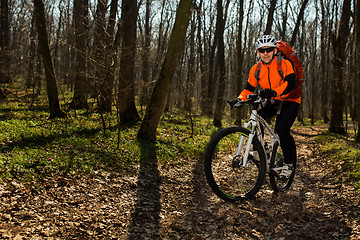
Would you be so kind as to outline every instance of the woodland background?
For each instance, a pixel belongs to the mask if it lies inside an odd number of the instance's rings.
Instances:
[[[343,0],[272,0],[268,1],[256,0],[179,1],[167,0],[72,0],[1,0],[0,65],[1,99],[14,96],[28,96],[30,103],[36,102],[38,96],[47,92],[50,118],[66,117],[70,109],[93,109],[105,116],[109,114],[116,114],[120,127],[129,126],[143,119],[138,137],[154,141],[157,127],[163,112],[174,108],[184,110],[190,120],[195,112],[211,117],[215,126],[221,126],[225,115],[226,99],[233,99],[238,95],[247,80],[248,71],[257,60],[253,44],[259,35],[271,33],[279,39],[289,42],[297,52],[303,63],[307,78],[304,88],[302,106],[299,121],[308,116],[313,124],[317,118],[328,124],[330,132],[343,134],[350,132],[357,134],[359,142],[358,125],[359,113],[358,109],[360,80],[359,67],[359,14],[354,8],[359,6],[359,1]],[[247,113],[238,111],[234,117],[239,124]]]
[[[360,0],[205,0],[0,0],[0,238],[123,239],[127,236],[131,239],[261,239],[358,239],[360,235],[359,223],[360,153],[359,141],[360,45]],[[257,37],[270,33],[292,45],[303,62],[307,78],[303,88],[301,111],[291,131],[297,143],[298,167],[294,184],[286,193],[274,194],[265,183],[256,199],[236,204],[225,204],[212,193],[205,182],[202,157],[206,144],[219,127],[239,124],[248,117],[249,109],[230,111],[225,101],[236,98],[247,80],[249,70],[257,60],[254,45]]]

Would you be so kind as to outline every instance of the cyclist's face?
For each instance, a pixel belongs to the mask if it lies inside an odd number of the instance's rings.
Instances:
[[[273,59],[275,54],[277,53],[277,49],[272,47],[265,47],[258,50],[257,51],[257,52],[259,56],[264,64],[270,64]]]

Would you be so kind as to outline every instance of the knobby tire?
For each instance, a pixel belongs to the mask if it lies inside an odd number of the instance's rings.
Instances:
[[[241,136],[245,137],[244,144],[238,159],[241,161],[245,150],[247,141],[250,133],[248,129],[241,127],[229,127],[221,130],[214,135],[208,145],[204,157],[204,165],[205,173],[208,184],[214,193],[220,198],[226,201],[233,202],[244,199],[252,198],[260,189],[264,181],[266,173],[266,160],[264,151],[258,139],[254,136],[251,151],[258,151],[258,160],[251,155],[249,157],[249,166],[246,168],[238,164],[234,163],[236,152]]]

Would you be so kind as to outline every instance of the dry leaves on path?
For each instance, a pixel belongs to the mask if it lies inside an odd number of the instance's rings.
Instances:
[[[50,179],[44,182],[40,189],[35,190],[23,184],[14,183],[12,189],[2,184],[0,188],[0,239],[7,239],[360,239],[359,218],[359,196],[352,187],[338,181],[334,174],[336,170],[326,158],[319,153],[317,146],[312,137],[319,134],[321,130],[314,128],[298,128],[293,131],[298,145],[298,169],[292,188],[287,192],[275,195],[266,183],[257,195],[256,199],[232,204],[226,203],[216,197],[205,183],[201,159],[185,159],[176,165],[165,165],[142,162],[138,170],[128,175],[99,172],[86,178],[75,177]]]

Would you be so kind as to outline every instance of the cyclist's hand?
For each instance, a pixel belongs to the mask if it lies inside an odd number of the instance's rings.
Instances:
[[[238,98],[235,99],[230,101],[227,101],[229,104],[232,110],[233,107],[234,109],[234,107],[236,104],[241,102],[242,101]]]
[[[277,92],[271,89],[264,89],[260,91],[260,97],[264,99],[267,98],[275,97],[277,96]]]

